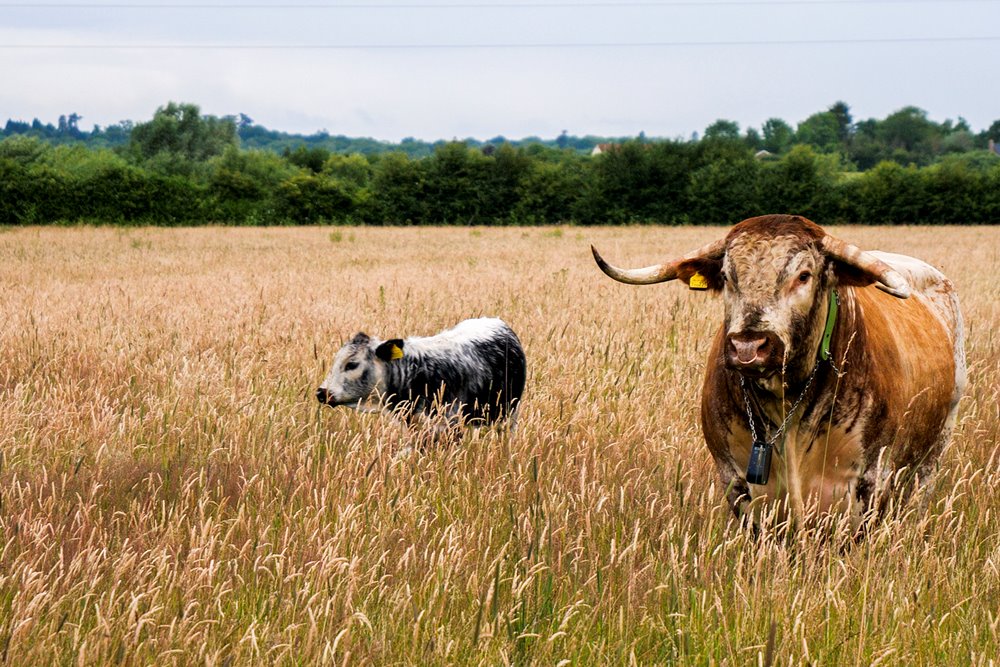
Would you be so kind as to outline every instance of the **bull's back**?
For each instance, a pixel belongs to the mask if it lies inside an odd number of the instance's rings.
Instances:
[[[924,304],[928,310],[941,324],[955,349],[963,351],[964,327],[957,293],[952,282],[941,272],[932,266],[918,259],[904,255],[879,251],[869,251],[874,255],[891,266],[905,278],[910,286],[915,300]]]

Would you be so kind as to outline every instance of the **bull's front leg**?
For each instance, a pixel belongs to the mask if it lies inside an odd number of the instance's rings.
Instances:
[[[749,508],[750,503],[752,499],[748,483],[737,470],[733,462],[716,460],[716,464],[722,484],[726,490],[726,497],[729,505],[736,518],[745,526],[756,526]]]

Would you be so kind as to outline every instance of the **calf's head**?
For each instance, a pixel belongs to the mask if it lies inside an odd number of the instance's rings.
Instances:
[[[602,270],[615,280],[631,284],[648,284],[680,279],[692,287],[722,292],[725,304],[725,364],[750,378],[764,379],[774,377],[783,369],[793,376],[810,372],[822,335],[830,291],[838,285],[864,286],[874,284],[879,288],[900,298],[909,296],[909,286],[900,274],[871,254],[825,233],[821,227],[803,217],[787,215],[768,215],[745,220],[734,226],[727,236],[667,263],[639,269],[626,270],[611,266],[592,248],[595,259]]]
[[[373,407],[379,398],[378,394],[384,392],[387,365],[397,359],[402,357],[403,341],[399,339],[383,341],[359,332],[337,352],[327,377],[317,390],[316,394],[318,402],[332,406],[344,405],[355,409]]]

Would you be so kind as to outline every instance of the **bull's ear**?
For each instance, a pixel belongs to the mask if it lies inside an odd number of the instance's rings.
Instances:
[[[402,358],[404,355],[403,351],[404,341],[400,339],[392,339],[383,342],[375,348],[375,355],[380,359],[387,362]]]
[[[350,344],[361,345],[367,345],[370,339],[368,335],[362,332],[359,332],[354,335],[350,341]]]
[[[836,285],[855,287],[865,287],[871,285],[877,281],[877,277],[866,271],[865,270],[838,260],[831,260],[833,274],[836,280]]]
[[[724,284],[722,273],[722,261],[717,259],[701,258],[696,258],[682,261],[678,268],[678,279],[686,283],[691,289],[719,291],[723,288]]]

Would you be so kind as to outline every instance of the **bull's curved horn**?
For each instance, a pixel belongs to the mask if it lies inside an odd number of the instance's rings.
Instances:
[[[608,264],[592,244],[591,248],[594,258],[601,270],[607,275],[615,280],[623,283],[636,285],[647,284],[653,284],[672,280],[678,278],[678,270],[683,261],[699,258],[718,259],[723,256],[725,249],[725,239],[719,239],[683,256],[676,260],[667,263],[636,269],[622,269]]]
[[[876,278],[876,287],[896,297],[905,299],[910,296],[911,290],[907,281],[900,273],[878,258],[854,245],[827,234],[821,241],[821,246],[826,253],[847,264],[855,267]]]

